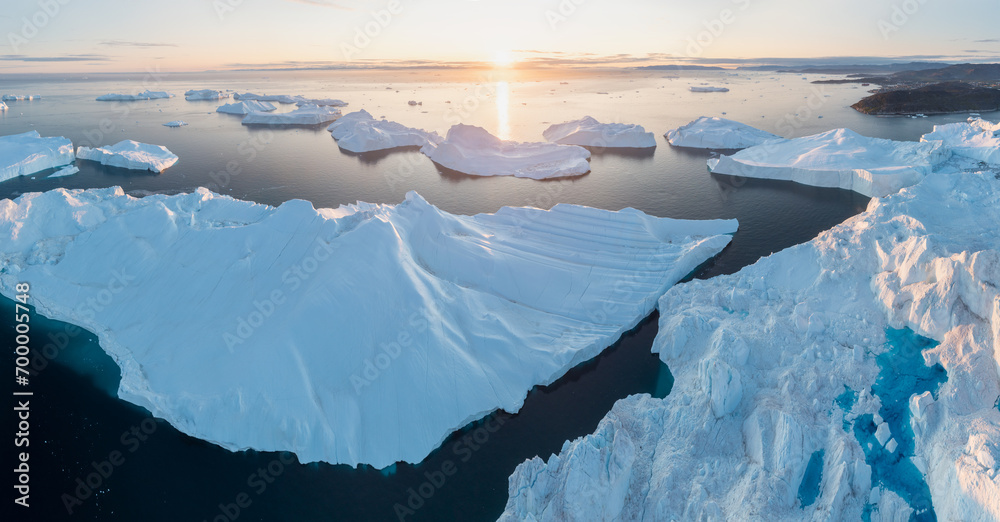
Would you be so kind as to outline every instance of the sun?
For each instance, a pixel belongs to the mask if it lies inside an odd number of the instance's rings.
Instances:
[[[493,63],[498,67],[508,67],[512,65],[515,61],[513,54],[509,51],[498,51],[494,53]]]

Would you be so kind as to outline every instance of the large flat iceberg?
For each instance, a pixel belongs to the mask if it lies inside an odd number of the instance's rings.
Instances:
[[[582,175],[590,171],[590,152],[583,147],[548,143],[525,143],[501,140],[482,128],[463,124],[452,126],[443,142],[424,146],[421,151],[437,163],[449,169],[476,176],[510,176],[540,179]]]
[[[276,110],[275,106],[268,102],[264,102],[253,100],[246,100],[229,104],[225,104],[217,108],[216,112],[230,114],[245,115],[254,112],[268,112]]]
[[[745,177],[784,180],[820,187],[831,187],[851,190],[870,197],[880,197],[897,192],[901,189],[918,183],[937,166],[951,157],[951,151],[938,142],[905,142],[866,137],[848,129],[837,129],[806,137],[771,141],[738,152],[732,155],[709,159],[708,164],[711,172]]]
[[[651,148],[657,145],[655,136],[647,131],[640,125],[615,123],[604,124],[588,116],[581,119],[551,126],[543,132],[543,137],[548,141],[561,144],[603,148]]]
[[[310,105],[341,107],[345,107],[349,105],[348,103],[338,99],[334,99],[326,98],[320,99],[306,98],[301,96],[297,96],[297,101],[295,102],[297,106]]]
[[[224,91],[208,89],[203,89],[201,90],[190,90],[185,93],[185,99],[188,101],[195,101],[216,100],[230,98],[230,94]]]
[[[412,192],[398,206],[360,204],[318,211],[305,201],[290,201],[277,208],[236,200],[201,189],[192,194],[131,198],[118,187],[83,191],[61,189],[0,201],[0,293],[12,298],[17,283],[28,281],[39,313],[88,328],[122,369],[119,397],[141,406],[186,433],[233,450],[294,451],[302,462],[367,463],[382,469],[398,461],[420,462],[454,430],[495,410],[518,411],[531,387],[552,382],[574,366],[597,355],[654,310],[657,297],[727,245],[737,227],[736,221],[686,221],[652,217],[631,208],[616,212],[559,204],[551,210],[504,208],[495,214],[457,216],[442,212]]]
[[[242,125],[318,125],[334,121],[342,115],[341,111],[335,108],[312,105],[306,105],[289,112],[282,113],[262,112],[253,112],[247,115],[242,121]]]
[[[42,97],[38,95],[19,95],[7,94],[2,96],[0,100],[5,101],[29,101],[38,100]]]
[[[742,149],[762,144],[772,140],[781,139],[781,137],[736,121],[717,117],[701,117],[683,126],[668,131],[665,135],[671,145],[681,147],[712,149]]]
[[[173,165],[178,161],[178,156],[169,151],[166,147],[138,142],[131,140],[124,140],[112,146],[93,148],[81,146],[77,151],[77,158],[98,162],[105,165],[122,168],[138,170],[148,170],[159,173]]]
[[[24,133],[4,136],[0,136],[0,182],[8,180],[18,176],[30,175],[40,171],[66,165],[74,161],[74,154],[72,142],[68,139],[63,137],[41,137],[37,131],[30,131]]]
[[[920,137],[922,142],[930,142],[939,141],[949,148],[956,154],[990,163],[1000,163],[1000,123],[994,123],[978,118],[969,118],[968,122],[942,125],[935,125],[933,131]]]
[[[165,99],[173,97],[175,95],[161,91],[150,91],[148,90],[137,94],[125,94],[113,93],[100,96],[95,100],[100,101],[135,101],[159,99]]]
[[[1000,392],[1000,239],[996,225],[1000,220],[1000,166],[974,173],[954,160],[918,185],[883,199],[873,199],[867,211],[809,242],[769,256],[735,274],[675,286],[659,300],[659,331],[653,346],[675,377],[672,393],[662,400],[636,395],[619,401],[593,434],[565,444],[557,457],[527,460],[510,478],[508,503],[501,521],[736,520],[893,520],[986,520],[1000,520],[1000,412],[995,405]],[[928,392],[922,373],[946,374],[946,382]],[[919,334],[934,340],[894,350],[893,343]],[[887,364],[902,358],[911,366]]]
[[[263,95],[247,92],[249,93],[238,93],[234,95],[234,99],[240,101],[246,100],[248,101],[275,102],[285,104],[295,104],[303,99],[301,96],[281,95]]]
[[[375,119],[366,111],[363,110],[347,114],[330,125],[327,129],[336,140],[341,148],[350,152],[359,153],[390,149],[409,146],[422,146],[432,143],[440,143],[443,139],[436,133],[408,127],[396,122]]]

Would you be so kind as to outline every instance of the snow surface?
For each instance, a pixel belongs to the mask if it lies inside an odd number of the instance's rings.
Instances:
[[[74,165],[70,165],[65,167],[47,177],[50,178],[63,177],[73,175],[79,173],[79,168]]]
[[[583,147],[548,143],[524,143],[500,140],[481,127],[460,124],[452,127],[442,143],[425,145],[421,151],[437,163],[449,169],[476,176],[511,176],[539,179],[582,175],[590,171],[590,152]]]
[[[92,148],[82,146],[77,149],[77,158],[98,162],[110,166],[138,170],[148,170],[159,173],[173,165],[178,161],[178,156],[169,151],[166,147],[138,142],[131,140],[124,140],[112,146]]]
[[[687,221],[652,217],[631,208],[616,212],[562,204],[550,210],[505,207],[495,214],[456,216],[442,212],[412,192],[398,206],[363,204],[316,210],[306,201],[289,201],[276,208],[220,196],[201,188],[192,194],[131,198],[118,187],[83,191],[61,189],[0,201],[0,294],[14,296],[16,282],[32,281],[32,298],[41,314],[88,328],[123,370],[118,396],[143,407],[188,434],[234,450],[294,451],[303,462],[367,463],[381,469],[398,461],[420,462],[453,431],[498,409],[517,412],[532,386],[551,383],[575,365],[594,357],[652,312],[658,296],[728,244],[738,225],[735,221]]]
[[[881,197],[917,183],[951,156],[951,151],[938,142],[905,142],[866,137],[848,129],[837,129],[807,137],[776,140],[742,150],[732,155],[709,159],[708,165],[711,172],[745,177],[784,180],[820,187],[835,187],[854,191],[870,197]]]
[[[20,176],[28,175],[71,163],[75,159],[72,142],[68,139],[63,137],[41,137],[37,131],[30,131],[24,133],[4,136],[0,136],[0,182]]]
[[[8,94],[1,97],[2,101],[29,101],[41,99],[41,96],[37,95],[18,95]]]
[[[1000,123],[994,123],[978,118],[969,118],[968,122],[942,125],[935,125],[933,131],[922,136],[921,141],[926,142],[940,141],[956,154],[991,163],[1000,163]]]
[[[188,123],[187,123],[182,120],[175,120],[162,124],[163,126],[172,127],[179,127],[188,125]]]
[[[242,125],[317,125],[333,121],[341,116],[341,111],[335,108],[312,105],[306,105],[289,112],[282,113],[262,112],[253,112],[247,115],[242,121]]]
[[[362,110],[348,114],[331,124],[327,129],[337,141],[339,146],[343,149],[351,152],[360,153],[409,146],[422,146],[432,143],[440,143],[443,139],[435,132],[429,132],[419,129],[411,128],[395,122],[383,120],[376,120],[366,111]]]
[[[165,99],[173,97],[175,95],[161,91],[150,91],[148,90],[137,94],[123,94],[113,93],[100,96],[95,100],[100,101],[134,101],[158,99]]]
[[[253,100],[246,100],[224,105],[217,108],[216,112],[222,113],[244,115],[254,112],[267,112],[276,110],[275,106],[268,102],[264,102]]]
[[[781,139],[781,137],[736,121],[717,117],[701,117],[683,126],[669,131],[665,135],[671,145],[682,147],[712,149],[742,149],[762,144],[772,140]]]
[[[615,123],[603,124],[588,115],[582,119],[553,125],[543,132],[543,137],[551,142],[569,145],[616,148],[650,148],[657,146],[654,134],[647,132],[641,125]]]
[[[978,172],[973,161],[956,157],[920,184],[883,199],[872,199],[867,211],[808,242],[767,257],[735,274],[676,285],[659,300],[659,331],[653,346],[675,377],[672,394],[661,400],[638,394],[619,401],[592,434],[568,443],[546,463],[537,457],[522,464],[511,477],[504,521],[695,520],[860,520],[867,509],[873,520],[909,520],[914,511],[900,495],[873,480],[872,469],[851,425],[873,417],[880,424],[881,399],[871,393],[879,371],[875,355],[886,349],[887,329],[907,327],[940,343],[916,357],[929,366],[940,362],[948,373],[935,398],[929,392],[910,397],[908,422],[914,434],[915,453],[907,458],[924,475],[938,520],[999,520],[1000,512],[1000,412],[993,405],[1000,391],[1000,236],[1000,165]],[[795,499],[811,454],[825,450],[820,493],[814,503],[804,508]],[[861,391],[847,412],[837,405],[846,388]]]
[[[689,87],[690,92],[703,93],[726,92],[729,92],[729,89],[724,87],[704,86],[693,86]]]
[[[201,90],[190,90],[185,93],[185,100],[190,101],[218,100],[221,99],[230,98],[230,94],[224,91],[208,89],[203,89]]]

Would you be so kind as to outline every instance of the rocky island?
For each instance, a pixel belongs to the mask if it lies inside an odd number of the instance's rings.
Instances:
[[[913,88],[904,88],[879,92],[867,97],[852,105],[857,111],[872,115],[899,115],[971,112],[984,112],[1000,110],[1000,89],[979,86],[957,81],[950,81]]]

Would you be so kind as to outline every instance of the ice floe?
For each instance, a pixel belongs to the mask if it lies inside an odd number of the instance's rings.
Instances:
[[[742,150],[734,154],[710,159],[708,163],[711,172],[746,177],[792,181],[812,186],[848,189],[870,197],[879,197],[894,193],[905,187],[916,184],[940,164],[951,156],[951,151],[939,142],[908,142],[866,137],[848,129],[838,129],[802,138],[776,140]]]
[[[781,137],[736,121],[717,117],[701,117],[683,126],[669,131],[664,135],[672,145],[681,147],[714,149],[743,149],[764,143]]]
[[[968,122],[942,125],[935,125],[933,131],[922,136],[921,141],[926,142],[941,141],[956,154],[991,163],[1000,163],[1000,123],[994,123],[978,118],[969,118]]]
[[[440,211],[412,192],[398,205],[363,204],[316,210],[305,201],[290,201],[276,208],[229,198],[200,189],[191,194],[131,198],[118,187],[82,191],[61,189],[0,201],[0,293],[13,297],[17,282],[32,281],[32,298],[39,313],[88,328],[122,369],[119,397],[141,406],[186,433],[234,450],[294,451],[302,462],[367,463],[382,468],[399,461],[420,462],[456,429],[495,410],[518,411],[532,386],[553,382],[572,367],[597,355],[652,311],[659,295],[729,244],[736,221],[687,221],[653,217],[633,209],[614,212],[571,205],[556,205],[553,209],[503,208],[495,214],[456,216]]]
[[[178,161],[178,157],[163,146],[142,143],[131,140],[124,140],[112,146],[93,148],[81,146],[77,151],[77,158],[98,162],[105,165],[122,168],[138,170],[148,170],[159,173],[173,165]]]
[[[100,101],[135,101],[159,99],[165,99],[173,97],[175,95],[161,91],[150,91],[148,90],[137,94],[125,94],[113,93],[100,96],[95,100]]]
[[[216,100],[230,98],[230,94],[224,91],[208,89],[203,89],[201,90],[190,90],[185,93],[185,99],[188,101],[195,101]]]
[[[481,127],[459,124],[450,129],[445,140],[438,144],[428,144],[420,150],[441,166],[463,173],[479,176],[511,176],[539,179],[583,175],[589,171],[590,152],[583,147],[548,143],[525,143],[500,140]]]
[[[72,142],[68,139],[63,137],[41,137],[37,131],[30,131],[24,133],[4,136],[0,136],[0,182],[19,176],[29,175],[37,172],[71,163],[75,159]]]
[[[408,127],[395,122],[375,119],[366,111],[363,110],[347,114],[330,125],[327,129],[337,141],[338,145],[343,149],[351,152],[360,153],[409,146],[423,146],[429,143],[439,143],[443,139],[436,133]]]
[[[242,121],[242,125],[317,125],[334,121],[342,115],[341,111],[335,108],[312,105],[306,105],[289,112],[282,113],[264,112],[253,112],[247,115]]]
[[[245,115],[254,112],[267,112],[276,110],[276,108],[272,103],[253,100],[245,100],[223,105],[217,108],[216,112],[230,114]]]
[[[73,175],[79,173],[80,169],[74,165],[69,165],[52,174],[47,177],[52,178],[63,177]]]
[[[616,123],[601,123],[592,117],[588,116],[581,119],[551,126],[543,132],[543,137],[548,141],[561,144],[605,148],[651,148],[657,145],[655,136],[639,125]]]

